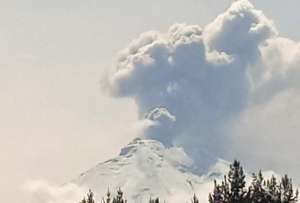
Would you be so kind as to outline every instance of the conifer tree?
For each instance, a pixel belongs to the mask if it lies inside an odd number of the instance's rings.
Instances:
[[[276,194],[277,196],[277,188],[278,190],[277,185],[277,181],[275,176],[273,174],[270,179],[271,180],[267,180],[267,187],[268,191],[270,194],[275,196]]]
[[[209,193],[208,199],[209,203],[214,203],[214,200],[211,193]]]
[[[209,202],[212,203],[222,203],[226,202],[225,199],[225,190],[224,190],[225,188],[223,184],[222,185],[218,185],[216,182],[216,180],[214,180],[214,189],[212,194],[209,194]]]
[[[82,203],[95,203],[94,196],[93,192],[90,190],[89,191],[87,194],[87,198],[83,197],[85,198],[81,201],[79,202]]]
[[[284,203],[292,203],[297,202],[298,196],[298,191],[297,189],[295,193],[293,188],[292,181],[287,175],[286,175],[283,177],[282,178],[280,186],[281,192],[281,202]]]
[[[224,202],[228,202],[230,197],[230,188],[229,184],[227,180],[227,176],[225,174],[224,179],[222,182],[222,186],[224,198],[223,197],[224,201]]]
[[[286,175],[282,178],[280,183],[278,184],[274,175],[269,180],[265,180],[261,171],[260,170],[257,174],[253,173],[252,178],[252,183],[246,191],[245,186],[245,177],[243,169],[238,161],[234,161],[234,163],[230,165],[230,170],[228,174],[228,182],[225,175],[221,185],[218,185],[214,180],[214,188],[213,193],[209,194],[209,203],[293,203],[297,202],[298,198],[298,190],[294,191],[291,179]]]
[[[269,180],[267,180],[266,189],[268,195],[268,199],[273,202],[277,203],[281,201],[281,194],[279,190],[280,187],[278,186],[276,177],[273,174]]]
[[[121,189],[119,188],[117,192],[117,196],[113,198],[113,199],[112,203],[126,203],[127,202],[123,197],[123,193]]]
[[[267,194],[264,188],[264,179],[261,170],[260,170],[257,176],[254,172],[252,176],[252,181],[251,185],[248,190],[248,194],[246,199],[252,202],[267,202]]]
[[[110,203],[111,201],[111,194],[109,188],[106,194],[106,199],[103,198],[102,201],[102,203]]]
[[[195,195],[197,194],[194,194],[192,199],[191,202],[192,203],[199,203],[199,200],[197,196]]]
[[[241,203],[244,201],[245,189],[244,191],[245,185],[245,177],[243,169],[240,164],[236,159],[233,164],[230,165],[230,170],[228,174],[229,181],[230,185],[230,193],[229,202],[232,203]]]
[[[86,199],[84,197],[83,200],[78,203],[87,203]]]
[[[87,195],[87,203],[95,203],[94,196],[93,192],[90,190],[89,191]]]
[[[159,203],[159,201],[160,203],[159,198],[155,198],[155,199],[150,198],[149,203]]]

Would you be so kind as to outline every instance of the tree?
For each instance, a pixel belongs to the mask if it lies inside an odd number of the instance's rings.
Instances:
[[[292,181],[286,174],[283,178],[282,176],[281,185],[280,183],[281,198],[281,202],[284,203],[292,203],[297,202],[298,198],[298,191],[297,189],[295,193],[293,188]]]
[[[81,203],[95,203],[94,196],[93,192],[90,190],[89,191],[87,194],[87,198],[84,197],[82,201],[79,202]]]
[[[212,203],[222,203],[226,202],[225,197],[225,192],[224,188],[225,190],[224,184],[220,185],[217,184],[216,180],[214,180],[214,189],[212,194],[209,194],[209,202]]]
[[[245,183],[246,185],[245,178],[245,177],[243,169],[240,164],[241,163],[236,160],[230,166],[230,170],[228,174],[228,180],[230,184],[230,191],[229,202],[232,203],[242,203],[244,200],[244,196],[246,192],[244,189],[245,189]]]
[[[113,198],[113,199],[112,203],[127,203],[127,202],[123,197],[123,193],[121,189],[119,188],[117,192],[117,196]]]
[[[197,196],[195,195],[197,194],[194,194],[192,199],[191,202],[192,203],[199,203],[199,200]]]
[[[150,198],[149,203],[159,203],[159,201],[160,203],[159,198],[155,198],[155,199]]]
[[[267,199],[270,201],[268,202],[280,203],[281,201],[281,193],[279,189],[280,189],[279,185],[278,185],[276,177],[273,174],[269,180],[267,180],[266,187]]]
[[[265,185],[263,176],[261,170],[260,170],[257,176],[254,172],[252,175],[252,181],[251,185],[248,190],[246,199],[251,202],[262,202],[260,203],[268,202],[267,194],[264,188]]]
[[[257,174],[253,173],[252,176],[252,181],[250,186],[245,190],[245,177],[243,169],[238,161],[234,161],[230,166],[230,170],[228,174],[228,182],[225,175],[221,185],[218,185],[214,180],[214,188],[213,193],[209,194],[209,203],[293,203],[297,202],[298,198],[298,190],[294,191],[292,180],[286,175],[282,178],[280,183],[278,184],[275,176],[272,176],[269,180],[265,180],[261,171],[260,170]]]
[[[78,203],[87,203],[86,199],[84,197],[83,200]]]
[[[103,198],[102,201],[102,203],[110,203],[111,201],[111,194],[109,188],[106,194],[106,199]]]

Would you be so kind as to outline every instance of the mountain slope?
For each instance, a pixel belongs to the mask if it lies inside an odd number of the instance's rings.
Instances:
[[[120,186],[124,191],[127,199],[133,202],[147,202],[149,198],[158,196],[162,199],[169,201],[182,202],[188,200],[195,193],[200,194],[202,200],[207,200],[207,193],[211,190],[213,179],[221,179],[228,169],[228,163],[220,159],[209,169],[209,173],[205,174],[200,174],[200,170],[194,165],[193,160],[189,158],[181,148],[165,148],[160,142],[153,140],[148,140],[136,139],[122,149],[118,157],[99,164],[93,168],[82,174],[77,178],[72,181],[78,185],[89,187],[95,192],[98,198],[104,196],[109,186],[113,191]]]

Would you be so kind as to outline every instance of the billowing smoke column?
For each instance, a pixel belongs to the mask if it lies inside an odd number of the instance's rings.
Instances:
[[[164,34],[153,32],[143,34],[136,40],[131,43],[128,48],[124,50],[118,61],[116,71],[109,82],[112,93],[117,96],[132,97],[136,101],[141,119],[146,115],[157,123],[146,131],[145,136],[162,141],[166,145],[181,145],[189,149],[195,149],[194,144],[199,148],[219,153],[223,137],[223,124],[233,116],[241,111],[247,105],[251,83],[250,67],[260,59],[259,46],[276,33],[272,25],[259,11],[254,10],[253,6],[246,1],[238,1],[227,12],[220,16],[203,30],[198,25],[175,24]],[[156,108],[156,116],[150,116]]]
[[[196,25],[174,24],[166,33],[150,32],[142,34],[139,38],[131,43],[121,54],[117,62],[116,71],[108,80],[109,89],[114,96],[125,97],[130,97],[134,99],[138,107],[140,119],[148,119],[153,121],[153,125],[148,128],[143,136],[159,140],[168,146],[173,145],[183,146],[188,153],[193,154],[206,150],[212,156],[222,156],[226,150],[225,141],[229,139],[228,124],[240,118],[243,113],[254,106],[268,101],[275,95],[289,87],[288,77],[293,71],[297,72],[294,67],[295,60],[299,62],[299,46],[293,42],[278,37],[277,32],[272,22],[265,17],[262,12],[257,10],[246,0],[241,0],[234,3],[225,13],[220,15],[210,24],[203,29]],[[295,47],[288,58],[283,53],[282,45],[288,48]]]

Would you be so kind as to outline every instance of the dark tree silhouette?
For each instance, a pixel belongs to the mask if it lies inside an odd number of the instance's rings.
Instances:
[[[298,198],[298,190],[294,191],[292,181],[287,175],[283,176],[280,183],[277,183],[277,180],[275,176],[272,176],[269,180],[265,180],[260,170],[257,174],[253,173],[251,185],[246,189],[245,184],[245,177],[243,169],[238,161],[234,161],[230,166],[230,170],[228,174],[228,182],[225,175],[224,179],[221,184],[214,183],[214,188],[213,192],[209,196],[209,202],[212,203],[293,203],[297,202]]]
[[[127,199],[126,201],[123,197],[123,193],[121,189],[119,188],[117,192],[117,196],[113,198],[113,199],[112,203],[127,203]]]
[[[155,199],[150,198],[149,203],[159,203],[159,201],[160,203],[159,198],[155,198]]]
[[[83,200],[78,203],[95,203],[94,196],[93,192],[90,190],[89,191],[87,194],[87,197],[84,197]]]
[[[192,199],[191,202],[192,203],[199,203],[199,200],[197,196],[195,195],[197,194],[194,194]]]

